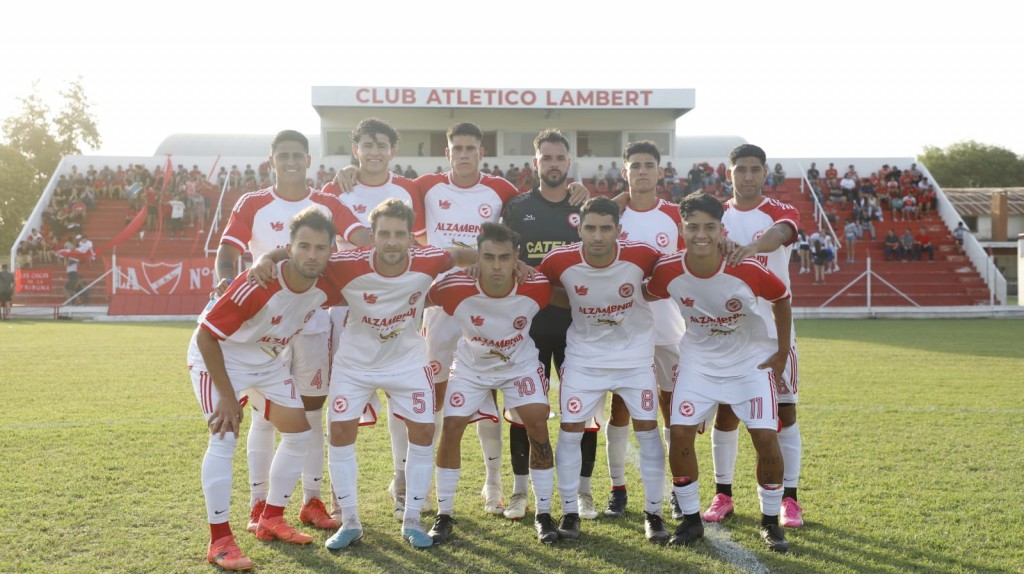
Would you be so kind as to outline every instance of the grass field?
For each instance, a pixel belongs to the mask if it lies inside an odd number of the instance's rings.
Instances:
[[[479,494],[483,474],[475,431],[467,432],[456,516],[458,524],[451,544],[416,552],[401,541],[385,490],[392,472],[386,427],[364,429],[360,436],[360,507],[366,535],[362,544],[335,555],[321,546],[329,533],[316,532],[317,542],[306,547],[260,542],[244,532],[248,498],[243,438],[236,459],[232,521],[241,545],[262,572],[638,572],[1024,572],[1024,322],[985,320],[886,321],[798,321],[801,361],[801,421],[804,455],[800,498],[808,525],[787,532],[793,551],[782,557],[762,550],[757,534],[758,509],[749,441],[741,441],[736,490],[737,514],[693,548],[658,547],[644,542],[640,499],[632,499],[626,519],[584,522],[581,541],[544,548],[536,542],[530,517],[519,524],[483,514]],[[193,325],[13,321],[0,324],[0,383],[6,407],[0,438],[0,572],[213,572],[204,560],[208,534],[198,473],[207,437],[185,369],[185,350]],[[711,499],[713,480],[707,437],[698,440],[703,505]],[[603,505],[607,481],[602,437],[594,483],[596,498]],[[640,493],[640,479],[632,463],[628,479],[632,491]],[[512,484],[507,460],[504,467],[506,492]],[[297,508],[289,508],[288,517],[297,524]]]

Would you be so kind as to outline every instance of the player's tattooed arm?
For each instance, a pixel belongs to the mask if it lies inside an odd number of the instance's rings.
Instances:
[[[218,248],[216,256],[216,266],[217,282],[211,295],[211,298],[216,298],[223,294],[229,283],[238,273],[237,268],[238,260],[242,254],[240,249],[235,246],[226,243],[222,243]]]

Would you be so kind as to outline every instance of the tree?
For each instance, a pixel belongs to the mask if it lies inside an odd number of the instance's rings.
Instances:
[[[977,188],[982,187],[1024,187],[1024,157],[1018,157],[1010,150],[969,140],[952,144],[944,150],[933,146],[926,146],[923,154],[917,157],[917,161],[925,165],[935,180],[945,187]]]
[[[0,252],[8,254],[14,240],[64,155],[81,155],[83,145],[93,149],[98,148],[101,142],[97,125],[91,111],[91,103],[85,93],[81,78],[70,82],[60,93],[64,104],[55,116],[39,94],[38,81],[34,82],[30,95],[19,99],[22,105],[21,113],[3,120],[3,132],[6,142],[0,142]]]

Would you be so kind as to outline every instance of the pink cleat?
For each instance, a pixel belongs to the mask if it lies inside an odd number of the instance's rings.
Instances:
[[[720,522],[726,517],[732,514],[734,510],[734,506],[732,497],[718,492],[714,497],[710,506],[703,514],[703,520],[710,522]]]
[[[787,528],[797,528],[803,526],[804,522],[802,518],[802,509],[796,500],[790,497],[787,497],[782,499],[780,518],[780,525]]]

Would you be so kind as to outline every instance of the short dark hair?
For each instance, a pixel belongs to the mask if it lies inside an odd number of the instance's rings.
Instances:
[[[520,244],[520,236],[506,225],[492,222],[484,222],[481,226],[481,231],[477,238],[477,243],[478,249],[482,247],[483,242],[490,241],[497,243],[502,243],[511,242],[514,251],[518,251]]]
[[[371,224],[371,232],[375,232],[376,228],[376,223],[380,217],[390,217],[403,220],[406,222],[408,230],[412,232],[415,216],[413,210],[410,206],[399,199],[395,198],[388,198],[373,209],[369,216],[369,220]]]
[[[724,211],[724,206],[718,199],[711,195],[701,192],[688,194],[680,203],[679,208],[682,219],[686,219],[697,212],[703,212],[720,222],[722,219]]]
[[[642,140],[640,141],[632,142],[628,143],[623,153],[622,158],[624,162],[628,162],[629,157],[635,154],[642,153],[650,154],[655,158],[656,162],[660,164],[661,156],[656,144],[650,140]]]
[[[287,141],[291,141],[299,143],[308,155],[309,151],[309,142],[305,135],[295,130],[282,130],[276,134],[272,141],[271,148],[271,155],[279,144]]]
[[[311,205],[302,210],[292,218],[289,229],[290,233],[290,239],[294,240],[299,229],[303,227],[307,227],[317,231],[322,231],[327,233],[330,242],[332,242],[336,234],[336,229],[330,218],[326,215],[322,209],[317,206]]]
[[[533,142],[535,153],[539,154],[541,145],[546,142],[551,143],[556,143],[564,145],[567,152],[570,150],[569,140],[557,129],[545,129],[535,138]]]
[[[592,213],[600,215],[611,215],[614,223],[618,225],[620,217],[620,209],[617,203],[606,197],[599,196],[590,198],[583,203],[580,209],[580,217],[581,223],[587,214]]]
[[[728,156],[729,166],[735,166],[738,160],[745,157],[753,157],[759,160],[763,167],[767,165],[766,152],[758,146],[751,144],[741,144],[733,149]]]
[[[374,139],[376,135],[385,135],[388,139],[392,147],[396,146],[399,140],[399,134],[396,129],[387,122],[378,118],[372,117],[361,120],[354,130],[351,133],[351,140],[353,144],[357,144],[360,140],[362,136],[367,135]]]
[[[447,131],[446,136],[448,141],[451,142],[454,136],[465,135],[472,136],[481,142],[483,141],[483,134],[480,128],[475,124],[468,122],[463,122],[452,125]]]

